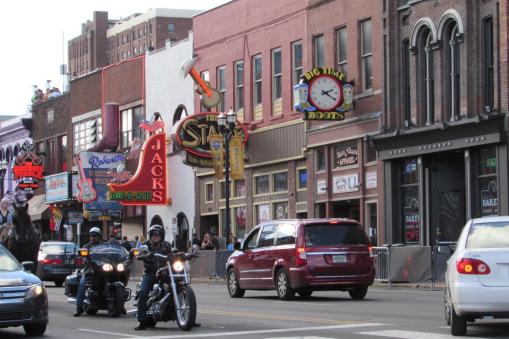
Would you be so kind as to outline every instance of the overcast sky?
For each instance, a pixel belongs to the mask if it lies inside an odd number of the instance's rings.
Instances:
[[[33,92],[32,86],[37,85],[41,88],[46,89],[46,80],[52,80],[52,85],[62,88],[62,78],[59,72],[59,65],[67,62],[67,48],[65,48],[68,40],[80,34],[81,23],[92,19],[93,10],[109,11],[109,18],[126,17],[133,13],[139,12],[144,13],[150,8],[172,8],[205,10],[213,8],[229,1],[227,0],[88,0],[83,1],[65,0],[38,1],[33,0],[10,0],[1,2],[2,17],[0,21],[0,30],[3,42],[0,49],[0,75],[2,79],[0,83],[0,115],[20,115],[26,113]]]

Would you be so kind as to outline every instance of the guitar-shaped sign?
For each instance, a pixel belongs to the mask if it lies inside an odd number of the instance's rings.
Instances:
[[[86,178],[82,164],[81,157],[80,159],[79,154],[75,159],[75,163],[79,170],[79,180],[77,184],[79,189],[78,200],[84,203],[88,203],[97,199],[97,193],[93,185],[92,179]]]

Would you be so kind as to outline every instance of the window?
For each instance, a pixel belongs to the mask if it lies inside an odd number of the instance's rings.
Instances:
[[[126,35],[122,36],[122,44],[124,45],[126,42],[126,36],[124,36]]]
[[[282,80],[281,49],[280,48],[272,50],[272,100],[273,102],[282,98]]]
[[[59,166],[58,171],[61,172],[66,171],[68,170],[67,161],[67,136],[65,135],[59,137]]]
[[[146,140],[145,139],[145,134],[143,130],[139,126],[140,122],[144,120],[144,116],[142,106],[138,106],[133,108],[128,109],[121,112],[122,127],[121,134],[122,135],[121,146],[123,148],[129,147],[130,143],[134,138],[138,138],[142,141]]]
[[[372,27],[371,20],[365,20],[360,23],[360,29],[361,35],[360,39],[361,43],[361,63],[362,83],[362,87],[363,91],[371,90],[373,85],[372,56]]]
[[[235,223],[235,233],[238,239],[240,239],[244,238],[246,230],[246,208],[247,207],[243,206],[242,207],[238,207],[234,208],[234,213],[235,213],[234,217]]]
[[[298,84],[303,73],[303,60],[302,56],[303,52],[302,47],[303,49],[302,42],[300,41],[292,43],[292,85],[294,85]]]
[[[371,203],[367,203],[366,206],[366,224],[368,230],[368,234],[370,241],[372,245],[376,246],[377,238],[377,204],[378,203],[375,202]]]
[[[305,242],[306,246],[326,246],[349,245],[368,245],[369,242],[364,232],[358,225],[352,224],[333,224],[326,223],[320,224],[305,225],[304,230]]]
[[[494,108],[494,43],[493,22],[493,18],[491,17],[484,20],[483,27],[483,37],[484,43],[483,54],[483,63],[484,87],[483,85],[484,93],[484,101],[485,109],[489,109],[490,113]]]
[[[54,122],[54,110],[48,110],[47,113],[47,123],[49,124]]]
[[[138,29],[138,39],[141,38],[141,29],[142,28]]]
[[[170,32],[174,32],[175,30],[175,24],[173,23],[169,23],[167,27],[169,33]]]
[[[490,248],[507,249],[509,246],[509,224],[506,222],[488,222],[480,224],[480,223],[473,224],[470,228],[465,248],[469,249],[477,249]]]
[[[258,248],[274,246],[274,243],[276,235],[277,227],[274,225],[268,225],[264,226],[259,239],[258,244]]]
[[[57,159],[57,151],[55,143],[56,139],[51,139],[46,141],[46,159],[45,170],[46,174],[53,174],[57,172]]]
[[[213,202],[214,200],[214,187],[213,183],[207,183],[205,186],[205,201],[208,202]]]
[[[366,163],[375,162],[377,159],[376,150],[374,146],[373,142],[372,142],[368,140],[365,144],[365,161]]]
[[[411,115],[410,78],[410,44],[408,38],[402,42],[402,59],[401,63],[402,67],[402,78],[401,85],[402,83],[402,88],[401,92],[403,97],[403,108],[405,127],[409,127],[411,120]]]
[[[200,77],[205,81],[209,81],[209,71],[207,70],[205,71],[203,71],[200,73]],[[200,99],[201,112],[211,111],[209,110],[211,109],[207,108],[201,104],[201,100]]]
[[[262,59],[261,55],[257,55],[253,57],[253,102],[255,106],[261,105],[262,103]]]
[[[244,247],[244,249],[253,249],[257,247],[258,234],[260,229],[258,228],[249,234],[249,235],[246,239]]]
[[[146,36],[146,27],[147,26],[143,27],[143,36]]]
[[[277,235],[276,246],[279,245],[288,245],[295,244],[296,232],[295,226],[291,224],[280,224],[278,228]]]
[[[313,38],[313,66],[316,67],[324,67],[325,63],[324,57],[325,53],[324,48],[325,48],[324,43],[324,39],[323,35],[320,35]]]
[[[219,103],[218,108],[219,112],[225,112],[226,91],[226,70],[225,66],[222,66],[217,68],[217,78],[216,76],[217,84],[217,88],[221,94],[221,100]]]
[[[479,150],[477,169],[478,185],[480,200],[480,217],[495,215],[499,215],[498,198],[497,167],[497,163],[496,146],[490,146],[488,147],[484,147]]]
[[[270,206],[271,205],[267,204],[256,205],[257,224],[261,224],[270,221]]]
[[[239,61],[235,62],[234,66],[235,70],[235,88],[234,107],[236,112],[242,112],[242,117],[241,121],[243,120],[244,98],[244,64],[243,59]]]
[[[274,220],[277,220],[288,219],[288,202],[278,202],[273,204],[273,210]]]
[[[226,188],[225,181],[221,181],[220,184],[220,198],[221,200],[225,200],[226,199],[226,195],[225,188]],[[229,193],[230,199],[232,196],[231,183],[230,181]]]
[[[269,176],[267,175],[263,175],[255,177],[255,194],[264,194],[269,193]]]
[[[317,171],[321,171],[325,170],[326,165],[325,160],[325,154],[324,149],[317,149],[316,152],[316,165]]]
[[[401,171],[401,192],[402,212],[403,237],[402,241],[406,243],[418,243],[420,239],[420,223],[419,208],[418,187],[417,164],[417,159],[414,158],[403,161]]]
[[[246,193],[245,180],[236,180],[233,182],[234,188],[234,197],[245,197]]]
[[[336,31],[337,65],[337,69],[347,77],[347,47],[348,49],[347,31],[346,27],[342,27]]]
[[[431,46],[432,34],[430,30],[426,28],[420,35],[419,44],[417,48],[417,63],[418,99],[418,112],[419,116],[418,121],[418,125],[430,124],[433,122],[434,110],[434,100],[433,57],[433,51]]]
[[[458,27],[455,21],[450,21],[446,29],[446,36],[444,50],[445,48],[445,62],[446,86],[447,90],[446,95],[446,100],[449,120],[454,121],[459,119],[459,111],[460,89],[459,85],[460,77],[459,71],[460,54],[459,47],[460,47],[458,39],[457,40]]]
[[[288,191],[288,177],[287,172],[280,172],[282,173],[277,173],[273,174],[273,181],[274,189],[273,187],[274,192],[281,192]]]
[[[334,167],[344,167],[348,166],[357,165],[359,161],[358,160],[358,147],[356,142],[354,143],[334,145],[334,157],[333,155],[334,162]]]
[[[303,168],[305,169],[298,169],[297,172],[297,177],[298,175],[297,182],[297,188],[298,190],[302,190],[307,188],[307,169]]]
[[[96,142],[102,138],[102,120],[101,116],[93,119],[75,124],[73,128],[74,130],[73,144],[74,150],[74,154],[80,153],[79,151],[88,149],[95,145]]]

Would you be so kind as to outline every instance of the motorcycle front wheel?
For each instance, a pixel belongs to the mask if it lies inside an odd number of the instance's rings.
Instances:
[[[177,319],[177,323],[180,329],[184,331],[189,331],[194,326],[196,318],[197,310],[197,305],[195,296],[194,292],[190,286],[180,286],[177,291],[177,296],[181,308],[176,310]]]

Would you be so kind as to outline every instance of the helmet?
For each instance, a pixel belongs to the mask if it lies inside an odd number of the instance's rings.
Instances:
[[[164,227],[158,224],[153,224],[149,229],[148,234],[150,238],[153,234],[159,234],[164,241],[165,236],[165,232]]]
[[[92,235],[96,235],[100,237],[102,236],[102,232],[101,232],[100,228],[96,227],[92,227],[89,231],[89,235],[92,236]]]

